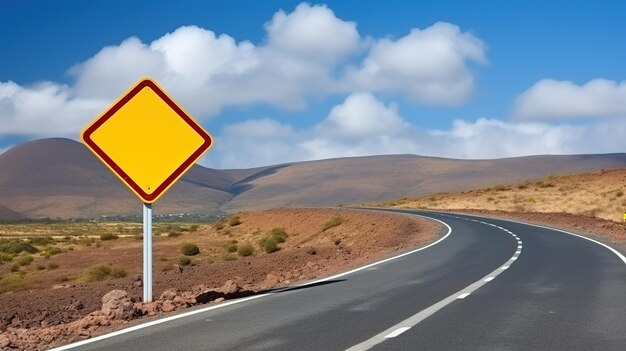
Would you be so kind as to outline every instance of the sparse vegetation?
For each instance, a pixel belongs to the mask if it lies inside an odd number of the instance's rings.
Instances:
[[[55,269],[59,267],[59,264],[55,263],[52,263],[52,262],[48,264],[47,268],[50,270],[51,270]]]
[[[82,283],[86,283],[105,280],[107,279],[127,277],[127,273],[124,269],[120,268],[113,267],[109,265],[98,265],[89,268],[82,273],[78,280]]]
[[[231,253],[235,252],[238,250],[238,246],[237,243],[229,242],[231,243],[227,243],[224,247],[226,251],[226,252]]]
[[[55,243],[55,240],[50,236],[39,236],[35,237],[28,237],[27,241],[32,245],[39,246],[44,246],[49,245]]]
[[[241,245],[240,245],[237,250],[238,255],[244,257],[250,256],[254,253],[254,249],[252,245],[249,243],[245,243]]]
[[[27,288],[24,283],[21,275],[17,274],[13,274],[0,279],[0,293],[4,293],[12,291],[16,291],[23,290]]]
[[[264,236],[259,242],[259,244],[263,250],[267,253],[271,253],[276,251],[280,249],[278,245],[285,242],[287,237],[287,234],[284,228],[274,228]]]
[[[323,224],[322,231],[323,232],[331,228],[338,226],[343,223],[344,219],[343,218],[339,216],[334,216],[336,217],[333,217]]]
[[[115,240],[119,238],[119,236],[115,234],[111,233],[104,233],[99,236],[100,238],[100,240],[104,241]]]
[[[178,263],[179,261],[179,265],[184,266],[186,266],[191,265],[192,261],[189,257],[180,257]]]
[[[183,243],[181,246],[181,253],[186,256],[192,256],[196,255],[200,253],[199,247],[196,244],[192,243]]]
[[[14,240],[8,241],[4,240],[5,242],[0,245],[0,252],[4,253],[13,254],[19,254],[25,252],[31,254],[37,253],[39,251],[36,247],[29,243],[18,240]]]
[[[26,254],[16,257],[14,260],[15,264],[19,265],[20,266],[25,266],[30,265],[33,261],[34,260],[32,256],[30,254]]]
[[[183,235],[183,233],[178,231],[175,231],[168,233],[168,237],[178,237],[182,235]]]
[[[229,218],[229,226],[233,227],[236,226],[240,225],[242,223],[239,217],[240,216],[233,216]]]

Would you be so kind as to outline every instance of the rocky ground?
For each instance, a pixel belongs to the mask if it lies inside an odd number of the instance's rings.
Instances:
[[[395,214],[333,209],[280,209],[268,211],[241,213],[237,224],[231,226],[227,223],[186,235],[185,240],[195,239],[208,254],[202,258],[196,258],[193,265],[172,264],[168,254],[183,238],[155,240],[155,249],[163,259],[157,261],[154,276],[155,301],[147,304],[141,303],[142,289],[140,268],[129,264],[130,273],[127,277],[84,284],[71,280],[45,288],[0,294],[0,349],[40,350],[87,338],[129,325],[148,317],[179,310],[200,304],[215,303],[234,298],[246,296],[332,274],[405,250],[431,242],[443,231],[439,225],[422,219]],[[222,260],[214,262],[216,253],[202,245],[213,245],[223,239],[242,243],[255,243],[270,230],[278,227],[283,228],[289,236],[277,252],[265,253],[255,247],[255,254],[245,257],[229,254]],[[126,242],[120,239],[113,244],[106,242],[97,252],[104,256],[123,255],[115,258],[116,262],[135,262],[141,254],[141,245],[131,245],[133,238]],[[62,261],[64,256],[71,262],[77,262],[75,255],[85,255],[95,250],[91,248],[53,257]]]

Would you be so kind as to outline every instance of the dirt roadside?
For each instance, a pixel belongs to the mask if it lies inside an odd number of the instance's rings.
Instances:
[[[155,260],[154,289],[155,303],[141,304],[142,285],[140,271],[141,244],[130,238],[104,243],[102,247],[77,250],[53,258],[77,264],[80,255],[87,257],[92,250],[105,250],[107,258],[114,257],[115,264],[127,267],[130,273],[127,277],[83,284],[71,281],[48,288],[0,294],[0,348],[4,350],[40,350],[87,338],[122,327],[149,317],[207,303],[218,303],[224,300],[245,296],[337,273],[393,254],[430,243],[442,233],[442,227],[437,223],[419,218],[387,213],[340,209],[279,209],[259,212],[246,212],[238,214],[238,224],[204,228],[193,234],[185,234],[183,238],[165,238],[155,241],[155,251],[165,259]],[[226,252],[224,260],[213,262],[213,256],[194,256],[194,265],[171,264],[171,250],[177,251],[182,241],[198,242],[201,252],[212,252],[208,247],[227,242],[254,245],[254,255],[242,257]],[[278,251],[266,253],[257,246],[259,241],[275,228],[282,228],[288,236]]]

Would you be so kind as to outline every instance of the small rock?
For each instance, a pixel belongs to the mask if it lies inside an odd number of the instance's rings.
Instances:
[[[5,333],[1,333],[0,336],[0,348],[4,348],[8,347],[11,343],[10,339],[9,338]]]
[[[316,255],[316,249],[313,247],[309,247],[306,252],[308,253],[306,254],[312,255]]]
[[[240,288],[237,283],[231,280],[227,280],[224,285],[220,288],[217,290],[225,294],[232,294],[237,292],[241,289]]]
[[[101,311],[105,314],[104,315],[111,319],[128,319],[132,317],[135,313],[135,309],[133,304],[126,291],[120,290],[113,290],[102,297],[102,307]]]
[[[215,298],[214,302],[217,303],[225,301],[225,298],[224,297],[220,297],[216,299]]]
[[[174,311],[176,307],[174,303],[170,300],[167,300],[163,302],[162,307],[162,311],[165,312],[169,312]]]
[[[167,289],[161,294],[160,299],[163,300],[172,300],[178,296],[178,291],[175,289]]]

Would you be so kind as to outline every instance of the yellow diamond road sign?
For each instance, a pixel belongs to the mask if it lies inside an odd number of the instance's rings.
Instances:
[[[152,79],[146,78],[137,82],[110,107],[87,126],[80,135],[84,144],[120,178],[144,203],[153,203],[179,179],[212,145],[212,137],[161,88]]]

